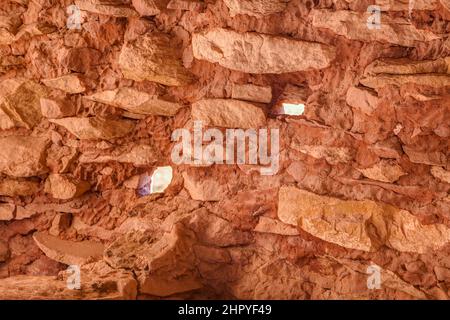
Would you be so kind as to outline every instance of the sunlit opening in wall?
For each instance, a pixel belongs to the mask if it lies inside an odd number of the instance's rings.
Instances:
[[[163,166],[165,167],[158,167],[154,172],[152,175],[151,180],[150,189],[150,193],[162,193],[170,184],[172,180],[173,172],[172,167],[168,166]]]
[[[297,104],[283,103],[282,108],[282,114],[296,116],[302,115],[304,113],[305,109],[305,105],[303,104]]]

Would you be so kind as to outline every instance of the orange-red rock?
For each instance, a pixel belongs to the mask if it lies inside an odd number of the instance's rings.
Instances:
[[[137,293],[137,283],[130,272],[123,270],[116,270],[111,268],[104,263],[94,263],[83,266],[79,273],[83,275],[80,291],[68,288],[68,277],[73,276],[72,271],[62,272],[60,277],[52,276],[15,276],[4,279],[0,279],[0,298],[7,300],[69,300],[91,299],[96,300],[123,300],[136,299]],[[99,287],[105,288],[102,290],[98,290]]]
[[[296,299],[367,299],[450,299],[450,273],[449,251],[450,171],[449,16],[449,0],[332,0],[328,1],[238,0],[209,1],[195,0],[5,0],[0,4],[0,299]],[[194,130],[201,120],[204,131],[249,133],[251,129],[279,129],[279,145],[269,144],[279,165],[273,175],[261,176],[262,163],[213,164],[186,149],[181,151],[192,159],[180,164],[172,158],[174,148],[182,146],[171,138],[176,129]],[[80,265],[81,290],[69,290],[66,283],[74,274],[64,268],[73,263]],[[379,6],[381,13],[380,29],[369,22],[377,22],[373,6]],[[371,289],[377,272],[381,275],[379,288]],[[219,138],[213,145],[225,149]]]
[[[235,0],[225,0],[225,5],[226,4],[230,11],[230,16],[235,16],[239,14],[244,14],[261,18],[265,16],[270,14],[279,13],[285,10],[288,0],[245,0],[241,1]]]
[[[85,240],[77,242],[73,241],[63,240],[45,233],[34,233],[33,238],[39,247],[49,258],[68,265],[81,265],[98,260],[102,257],[104,246],[100,243]]]
[[[262,86],[258,86],[250,84],[244,84],[242,85],[234,84],[232,90],[231,96],[233,99],[250,101],[264,103],[270,103],[272,99],[272,91],[271,87]]]
[[[195,102],[192,106],[192,116],[194,120],[202,121],[204,126],[208,125],[212,126],[232,128],[254,128],[256,129],[262,126],[266,123],[266,118],[262,109],[250,103],[238,100],[230,99],[206,99]]]
[[[119,0],[103,1],[105,0],[75,0],[75,4],[79,9],[90,12],[103,15],[118,17],[134,17],[138,15],[136,11],[135,11],[129,6],[125,5],[123,1]]]
[[[122,88],[114,90],[106,91],[97,93],[90,96],[86,96],[87,99],[103,103],[126,110],[132,113],[147,115],[153,115],[172,116],[176,114],[182,106],[177,103],[168,101],[134,89],[132,88]]]
[[[370,179],[386,182],[392,183],[398,180],[402,176],[407,174],[402,169],[399,165],[394,162],[386,160],[382,160],[373,166],[368,168],[358,169],[364,176]]]
[[[40,99],[46,95],[46,92],[44,88],[35,82],[19,78],[17,79],[10,79],[0,82],[0,111],[6,119],[2,121],[9,121],[11,126],[20,126],[30,129],[40,122],[42,115],[40,109]]]
[[[95,117],[82,118],[74,117],[68,117],[70,118],[55,119],[49,121],[65,128],[79,139],[101,139],[108,140],[122,137],[130,133],[134,127],[134,122],[127,120],[118,120]]]
[[[8,221],[13,219],[14,217],[15,209],[15,205],[6,203],[0,203],[0,221]]]
[[[423,225],[409,212],[387,205],[366,200],[362,201],[346,201],[335,198],[318,195],[292,187],[282,187],[279,193],[278,216],[283,222],[297,226],[317,237],[344,247],[366,251],[378,250],[380,245],[386,245],[398,251],[424,253],[431,250],[436,250],[448,243],[450,236],[449,228],[441,224]]]
[[[431,41],[439,39],[439,36],[427,30],[417,29],[414,25],[407,22],[406,19],[400,18],[393,19],[387,16],[381,16],[382,22],[381,29],[371,30],[367,25],[371,13],[367,12],[363,13],[346,10],[340,10],[336,11],[320,9],[314,9],[311,14],[312,21],[312,25],[316,28],[326,29],[352,40],[356,40],[366,42],[377,41],[410,47],[414,47],[415,43]],[[350,28],[346,27],[349,25],[353,26]]]
[[[55,217],[52,222],[51,228],[49,230],[49,234],[53,236],[57,236],[63,231],[70,227],[70,226],[72,219],[72,215],[69,213],[58,213]]]
[[[50,194],[53,198],[57,199],[66,200],[72,199],[80,196],[84,193],[90,189],[90,184],[85,181],[78,181],[72,177],[68,175],[58,174],[50,174],[47,179],[46,184],[46,192]]]
[[[39,188],[39,183],[35,181],[21,180],[11,179],[5,178],[0,181],[0,195],[12,197],[19,196],[30,196],[38,192]]]
[[[271,73],[275,74],[299,71],[310,69],[318,69],[327,68],[335,56],[335,51],[333,47],[327,46],[322,44],[302,41],[279,37],[275,37],[263,34],[251,33],[240,33],[230,30],[217,28],[206,32],[194,34],[192,42],[194,57],[203,60],[218,64],[229,69],[258,74]]]
[[[132,0],[133,7],[134,7],[139,14],[139,15],[144,16],[154,16],[160,14],[167,6],[169,2],[169,0]]]
[[[86,90],[84,85],[79,75],[75,74],[69,74],[57,78],[49,79],[43,79],[42,81],[45,85],[49,87],[54,88],[61,90],[70,94],[75,94],[84,92]]]
[[[193,77],[189,71],[183,67],[180,53],[177,48],[172,45],[171,38],[166,35],[160,34],[153,34],[140,37],[133,41],[126,43],[121,50],[118,62],[121,70],[125,78],[137,81],[142,81],[146,80],[155,82],[169,86],[181,86],[189,84],[193,81]]]
[[[44,117],[48,118],[53,119],[68,117],[74,116],[76,112],[75,106],[64,100],[59,100],[47,98],[41,98],[40,101],[41,109],[41,113]]]

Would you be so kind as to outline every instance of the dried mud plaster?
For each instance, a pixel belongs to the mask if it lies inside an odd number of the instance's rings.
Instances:
[[[292,0],[3,0],[0,9],[0,299],[449,299],[450,287],[450,2],[446,0],[407,1],[327,0],[310,1]],[[276,154],[277,171],[271,173],[269,160]],[[379,272],[379,283],[369,281],[374,272]],[[79,288],[72,278],[80,273]]]

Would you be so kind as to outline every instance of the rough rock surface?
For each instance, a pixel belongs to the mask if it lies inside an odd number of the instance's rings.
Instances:
[[[270,103],[272,100],[272,87],[263,86],[257,86],[250,84],[244,84],[242,85],[234,84],[232,90],[231,96],[233,99],[244,100],[262,103]]]
[[[116,17],[133,17],[138,15],[136,11],[132,7],[124,5],[124,1],[118,0],[107,0],[109,1],[101,0],[76,0],[75,3],[79,9],[94,13],[105,15],[110,15]]]
[[[234,0],[224,0],[224,2],[230,10],[230,15],[233,17],[239,14],[245,14],[257,17],[261,17],[281,12],[285,10],[287,5],[288,0],[246,0],[242,1]]]
[[[131,79],[137,81],[142,81],[146,80],[155,82],[170,86],[180,86],[188,84],[192,81],[192,77],[188,70],[182,65],[181,55],[178,51],[176,46],[168,36],[163,34],[142,36],[135,40],[125,44],[121,51],[118,62],[125,78]]]
[[[2,280],[0,284],[0,298],[4,300],[32,300],[36,299],[43,300],[70,300],[81,299],[104,300],[131,300],[136,299],[137,293],[137,283],[130,272],[112,269],[104,263],[93,263],[82,267],[81,271],[83,274],[83,280],[80,290],[74,290],[67,287],[67,277],[70,273],[66,274],[62,272],[57,276],[29,276],[25,275],[13,276]]]
[[[144,92],[141,92],[131,88],[121,88],[119,89],[101,92],[85,97],[88,99],[106,104],[126,110],[132,113],[148,115],[174,116],[182,106],[180,104],[155,97]]]
[[[101,258],[103,253],[103,244],[90,241],[85,241],[77,242],[59,239],[56,237],[43,233],[34,233],[33,238],[41,250],[49,257],[54,260],[70,265],[81,265]]]
[[[0,299],[450,299],[450,2],[446,0],[238,0],[1,0],[0,11]],[[279,169],[272,175],[261,175],[260,164],[174,163],[172,134],[178,129],[193,131],[197,121],[225,135],[228,129],[279,129]],[[151,193],[160,183],[154,174],[157,168],[171,166],[172,180],[163,192]],[[380,289],[372,289],[367,286],[371,268],[380,268]],[[81,288],[72,290],[67,282],[73,275],[69,266],[80,268]],[[381,6],[380,29],[373,13],[367,11],[369,5]],[[288,108],[302,108],[297,115],[287,113]]]
[[[3,150],[0,154],[0,172],[7,175],[15,177],[30,177],[45,173],[48,171],[45,164],[45,157],[48,144],[46,139],[28,136],[7,136],[9,137],[0,138],[0,150]]]
[[[27,180],[19,180],[7,178],[3,178],[0,182],[0,195],[5,196],[11,197],[20,196],[30,196],[38,192],[39,188],[39,182],[35,181]]]
[[[54,88],[59,89],[68,93],[71,94],[81,93],[85,91],[85,88],[79,76],[74,74],[68,74],[70,75],[65,75],[57,78],[51,79],[43,79],[42,81],[46,86]]]
[[[375,41],[385,42],[409,47],[413,47],[415,43],[420,42],[431,41],[439,39],[439,36],[430,31],[416,28],[413,24],[408,23],[407,19],[401,18],[391,18],[388,16],[382,16],[381,19],[384,23],[379,33],[374,31],[366,26],[370,13],[361,13],[344,10],[340,11],[324,10],[314,10],[312,13],[312,25],[317,28],[327,29],[337,34],[352,40],[357,40],[366,42]]]
[[[441,88],[450,86],[450,58],[431,60],[418,62],[405,59],[398,59],[376,60],[365,68],[365,76],[360,83],[367,87],[376,89],[377,90],[385,86],[391,85],[402,86],[400,85],[411,83],[423,86],[428,86],[437,88]]]
[[[0,220],[7,221],[11,220],[14,218],[15,206],[12,204],[0,204]]]
[[[406,174],[398,164],[391,161],[382,160],[370,168],[358,169],[365,177],[375,180],[384,182],[393,183],[397,181],[400,177]]]
[[[50,174],[47,179],[46,184],[47,193],[51,194],[53,198],[58,199],[67,200],[75,198],[80,196],[84,193],[90,189],[90,184],[85,181],[77,181],[71,177],[67,175],[57,174]]]
[[[42,116],[40,111],[39,102],[41,97],[45,96],[45,90],[40,86],[37,83],[23,79],[8,79],[0,83],[0,118],[3,118],[1,122],[3,129],[9,129],[9,127],[20,126],[25,127],[29,129],[35,126],[40,121]]]
[[[422,226],[413,215],[406,211],[371,201],[344,201],[337,199],[318,195],[291,187],[282,187],[279,192],[278,215],[281,221],[297,226],[317,237],[327,241],[335,243],[348,248],[369,251],[376,250],[378,245],[388,245],[399,251],[407,251],[419,253],[424,253],[428,250],[434,250],[438,249],[450,241],[450,229],[441,224]]]
[[[236,128],[258,128],[265,125],[266,119],[262,109],[250,103],[238,100],[230,99],[206,99],[195,102],[192,106],[192,118],[198,121],[202,121],[203,125],[207,125],[219,127]]]
[[[41,108],[41,114],[45,117],[51,119],[55,119],[74,116],[76,113],[76,109],[74,105],[64,100],[44,98],[41,98],[40,102]]]
[[[317,43],[293,40],[286,38],[269,36],[269,35],[253,33],[240,33],[230,30],[217,28],[203,33],[194,34],[192,39],[193,53],[195,58],[215,63],[227,68],[234,70],[251,73],[285,73],[311,69],[321,69],[329,66],[335,55],[333,47]]]
[[[125,136],[132,130],[134,125],[132,121],[124,120],[117,120],[94,117],[84,118],[71,117],[53,120],[50,121],[65,128],[79,139],[103,139],[108,140]]]

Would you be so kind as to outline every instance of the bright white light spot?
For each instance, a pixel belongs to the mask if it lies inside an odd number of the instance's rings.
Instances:
[[[295,104],[283,103],[283,114],[289,115],[298,116],[303,114],[305,110],[305,105],[303,104]]]
[[[400,124],[397,124],[393,131],[395,135],[398,135],[403,128],[404,127]]]
[[[163,166],[165,167],[158,167],[153,173],[151,178],[150,193],[162,193],[170,184],[172,180],[173,172],[172,167],[168,166]]]

